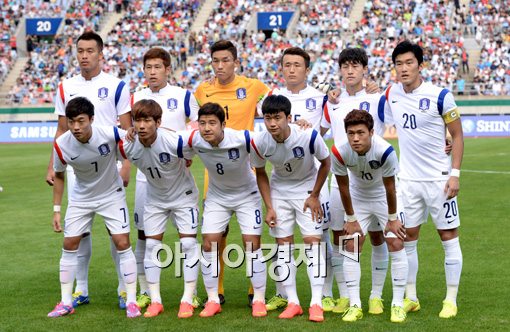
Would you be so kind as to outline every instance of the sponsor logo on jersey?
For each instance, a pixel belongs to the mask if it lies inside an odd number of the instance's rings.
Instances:
[[[426,98],[421,98],[419,102],[419,109],[423,111],[429,110],[430,106],[430,99]]]
[[[163,152],[159,154],[159,159],[162,164],[166,164],[170,162],[171,158],[169,153],[165,152]]]
[[[372,169],[377,169],[381,167],[381,163],[379,161],[375,160],[371,160],[370,162],[369,160],[369,164],[371,168]]]
[[[311,110],[315,110],[316,108],[316,100],[312,98],[308,98],[307,100],[306,98],[305,105],[306,109]]]
[[[364,110],[368,112],[370,111],[370,104],[368,102],[364,101],[365,102],[361,102],[359,108],[360,110]]]
[[[108,144],[106,143],[102,144],[98,147],[98,150],[101,156],[106,156],[110,154],[110,149]]]
[[[178,103],[177,99],[173,98],[171,98],[167,100],[167,107],[169,110],[173,110],[177,109],[178,105]]]
[[[242,100],[246,98],[247,97],[247,93],[245,88],[238,88],[236,91],[236,93],[237,99]]]
[[[292,150],[295,158],[300,159],[302,159],[304,156],[304,151],[303,147],[298,147],[300,146],[293,148]]]
[[[235,148],[233,148],[228,150],[228,155],[229,159],[234,161],[238,159],[239,159],[240,155],[239,149]]]
[[[108,97],[108,88],[104,87],[98,89],[98,98],[103,99],[104,99]]]

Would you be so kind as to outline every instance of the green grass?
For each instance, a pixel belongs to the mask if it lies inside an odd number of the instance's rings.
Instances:
[[[59,319],[50,319],[45,316],[60,298],[60,287],[58,279],[58,267],[63,235],[54,233],[51,226],[52,208],[52,190],[44,181],[50,149],[50,144],[0,145],[0,184],[5,189],[0,195],[0,225],[2,232],[0,236],[0,330],[98,330],[227,330],[327,330],[352,328],[375,331],[400,330],[412,331],[435,330],[507,330],[510,323],[507,311],[510,294],[508,279],[508,254],[510,247],[506,239],[509,219],[509,164],[508,139],[466,139],[466,150],[463,166],[464,170],[485,170],[507,172],[500,174],[490,174],[462,172],[459,202],[461,218],[461,242],[464,258],[464,265],[458,301],[459,313],[455,319],[442,320],[437,317],[445,291],[442,246],[431,222],[424,226],[419,244],[420,269],[418,277],[418,292],[422,306],[422,312],[410,314],[406,323],[400,326],[389,323],[389,311],[380,316],[365,315],[364,320],[350,325],[342,322],[340,316],[327,314],[324,324],[311,324],[306,316],[283,322],[277,319],[277,313],[271,313],[264,319],[251,319],[246,295],[249,282],[243,274],[243,269],[227,269],[225,283],[227,301],[221,314],[209,319],[200,319],[197,314],[189,320],[180,320],[176,317],[183,281],[174,277],[173,267],[162,272],[162,294],[166,310],[164,314],[153,319],[128,320],[123,312],[117,308],[116,293],[117,279],[110,255],[108,240],[102,221],[97,218],[93,231],[93,254],[90,271],[90,284],[91,304],[79,308],[74,315]],[[366,308],[370,287],[369,259],[371,246],[366,246],[362,259],[362,299]],[[310,293],[305,271],[301,268],[298,277],[298,290],[302,304],[307,309]],[[195,158],[193,169],[199,188],[202,188],[202,164]],[[239,227],[234,224],[229,235],[229,242],[240,242]],[[174,229],[170,227],[164,242],[171,246],[177,239]],[[391,285],[388,277],[384,292],[387,308],[391,302]],[[132,211],[134,195],[134,176],[128,190],[128,203]],[[274,284],[268,281],[267,297],[274,295]],[[203,284],[199,281],[199,295],[205,296]],[[271,243],[266,230],[264,240]],[[131,238],[134,243],[135,237],[133,232]]]

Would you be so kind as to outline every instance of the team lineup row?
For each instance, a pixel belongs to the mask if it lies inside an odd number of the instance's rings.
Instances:
[[[88,303],[88,268],[91,242],[90,225],[94,212],[102,215],[111,234],[112,251],[119,278],[119,305],[127,308],[128,317],[140,316],[140,307],[149,305],[144,316],[151,317],[164,312],[159,287],[160,270],[151,258],[162,240],[168,217],[176,224],[184,254],[184,291],[179,312],[181,318],[193,316],[198,264],[186,264],[186,260],[197,256],[198,192],[185,161],[198,153],[206,168],[207,197],[202,218],[203,256],[209,263],[218,252],[212,243],[219,243],[220,256],[225,243],[230,217],[235,212],[241,228],[247,256],[253,263],[250,296],[253,317],[265,316],[267,311],[285,307],[279,318],[291,318],[302,313],[296,290],[292,247],[294,224],[299,225],[303,239],[313,249],[307,252],[312,295],[309,311],[311,321],[323,321],[323,310],[344,313],[343,321],[355,321],[363,317],[359,292],[360,262],[341,256],[339,236],[360,234],[358,249],[350,239],[345,246],[347,251],[361,250],[365,236],[369,234],[373,246],[372,263],[372,290],[369,302],[369,313],[383,313],[381,296],[389,258],[393,285],[391,322],[404,322],[407,312],[421,309],[416,293],[417,255],[416,249],[420,226],[431,213],[444,246],[447,291],[440,317],[449,318],[457,314],[456,298],[462,266],[462,256],[458,239],[459,216],[456,199],[463,151],[462,127],[453,96],[446,90],[421,81],[420,74],[424,54],[419,46],[404,41],[394,49],[393,60],[400,82],[381,94],[368,94],[362,84],[368,61],[363,49],[343,50],[338,63],[346,90],[320,91],[305,84],[310,62],[308,54],[300,48],[288,48],[279,63],[287,86],[271,90],[259,81],[236,75],[237,49],[228,41],[217,41],[211,48],[211,60],[216,76],[214,80],[202,83],[194,93],[168,85],[169,56],[163,49],[154,48],[145,53],[143,65],[148,87],[130,97],[122,81],[101,72],[101,38],[90,31],[78,39],[77,48],[81,74],[60,84],[56,107],[59,124],[47,178],[48,183],[54,186],[54,229],[60,231],[60,212],[66,164],[74,167],[67,167],[68,196],[61,267],[62,300],[49,315],[53,317],[72,313],[77,305]],[[277,294],[265,304],[266,266],[261,260],[260,237],[263,218],[280,248],[276,258],[279,274],[288,272],[288,278],[276,284]],[[135,208],[138,239],[134,255],[129,242],[129,220],[121,178],[126,186],[129,179],[129,162],[125,161],[117,177],[117,167],[104,168],[118,158],[128,160],[138,167]],[[200,316],[211,316],[221,311],[224,294],[222,279],[223,264],[218,279],[208,263],[201,266],[208,299]],[[399,136],[400,166],[392,146],[381,138],[385,124],[395,125]],[[335,142],[331,156],[336,181],[331,181],[331,195],[325,183],[330,169],[329,152],[321,136],[330,129]],[[267,131],[259,134],[252,133],[255,113],[262,113]],[[112,128],[118,117],[124,130],[131,127],[133,117],[136,136]],[[198,132],[182,132],[188,119],[198,121]],[[451,160],[445,149],[446,126],[452,135]],[[334,277],[341,293],[338,300],[333,300],[332,287]],[[312,270],[326,264],[326,276],[316,276]],[[274,166],[270,182],[265,170],[266,159]],[[320,241],[330,244],[326,253],[321,253]],[[262,215],[260,197],[265,202],[266,216]],[[136,300],[137,278],[140,285],[140,294]],[[400,180],[397,194],[395,177],[397,173]],[[332,229],[333,241],[329,239],[328,227]]]

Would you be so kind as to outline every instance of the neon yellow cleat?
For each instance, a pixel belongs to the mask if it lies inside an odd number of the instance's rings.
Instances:
[[[341,314],[345,312],[349,307],[349,298],[340,298],[336,301],[336,305],[333,309],[332,312]]]
[[[446,300],[444,300],[443,303],[443,307],[439,315],[440,318],[444,318],[446,319],[451,318],[456,316],[458,311],[457,306],[450,301]]]
[[[397,306],[392,306],[391,311],[391,316],[390,321],[394,323],[403,323],[406,319],[406,313],[403,307]]]
[[[355,305],[348,308],[348,309],[344,314],[342,318],[343,321],[348,322],[354,322],[362,319],[363,317],[363,313],[361,308],[359,308]]]
[[[196,295],[194,295],[192,299],[192,304],[191,302],[192,307],[196,309],[197,308],[201,306],[202,304],[202,300]]]
[[[411,312],[416,312],[420,310],[421,308],[419,301],[420,300],[413,301],[407,298],[405,298],[403,302],[403,307],[406,313]]]
[[[136,301],[137,305],[142,309],[148,307],[151,303],[151,298],[145,293],[138,295]]]
[[[336,305],[336,304],[335,300],[331,297],[323,297],[322,300],[322,308],[324,312],[331,312]]]
[[[383,300],[380,298],[372,298],[374,299],[369,299],[369,308],[368,313],[371,314],[377,315],[382,314],[384,310]]]
[[[267,301],[266,306],[266,310],[268,311],[272,311],[281,308],[285,308],[287,305],[288,301],[280,295],[276,295]]]

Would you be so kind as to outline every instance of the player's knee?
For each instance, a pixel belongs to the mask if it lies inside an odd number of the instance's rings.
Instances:
[[[181,249],[183,253],[186,253],[192,251],[196,248],[197,242],[196,238],[190,237],[185,237],[180,239]]]
[[[446,241],[451,240],[457,237],[458,237],[458,228],[456,228],[452,229],[438,230],[439,235],[441,239],[441,241]]]
[[[78,250],[79,245],[81,238],[82,237],[65,237],[64,240],[63,245],[63,249],[66,250],[71,251]]]
[[[386,241],[388,248],[389,251],[392,252],[400,251],[400,250],[404,249],[404,242],[401,240],[397,238],[387,238]]]
[[[116,249],[119,251],[125,250],[129,248],[130,247],[130,243],[129,238],[126,234],[126,236],[119,236],[113,237],[113,239]]]
[[[382,230],[377,232],[369,232],[371,243],[374,246],[379,246],[383,244],[385,240]]]

